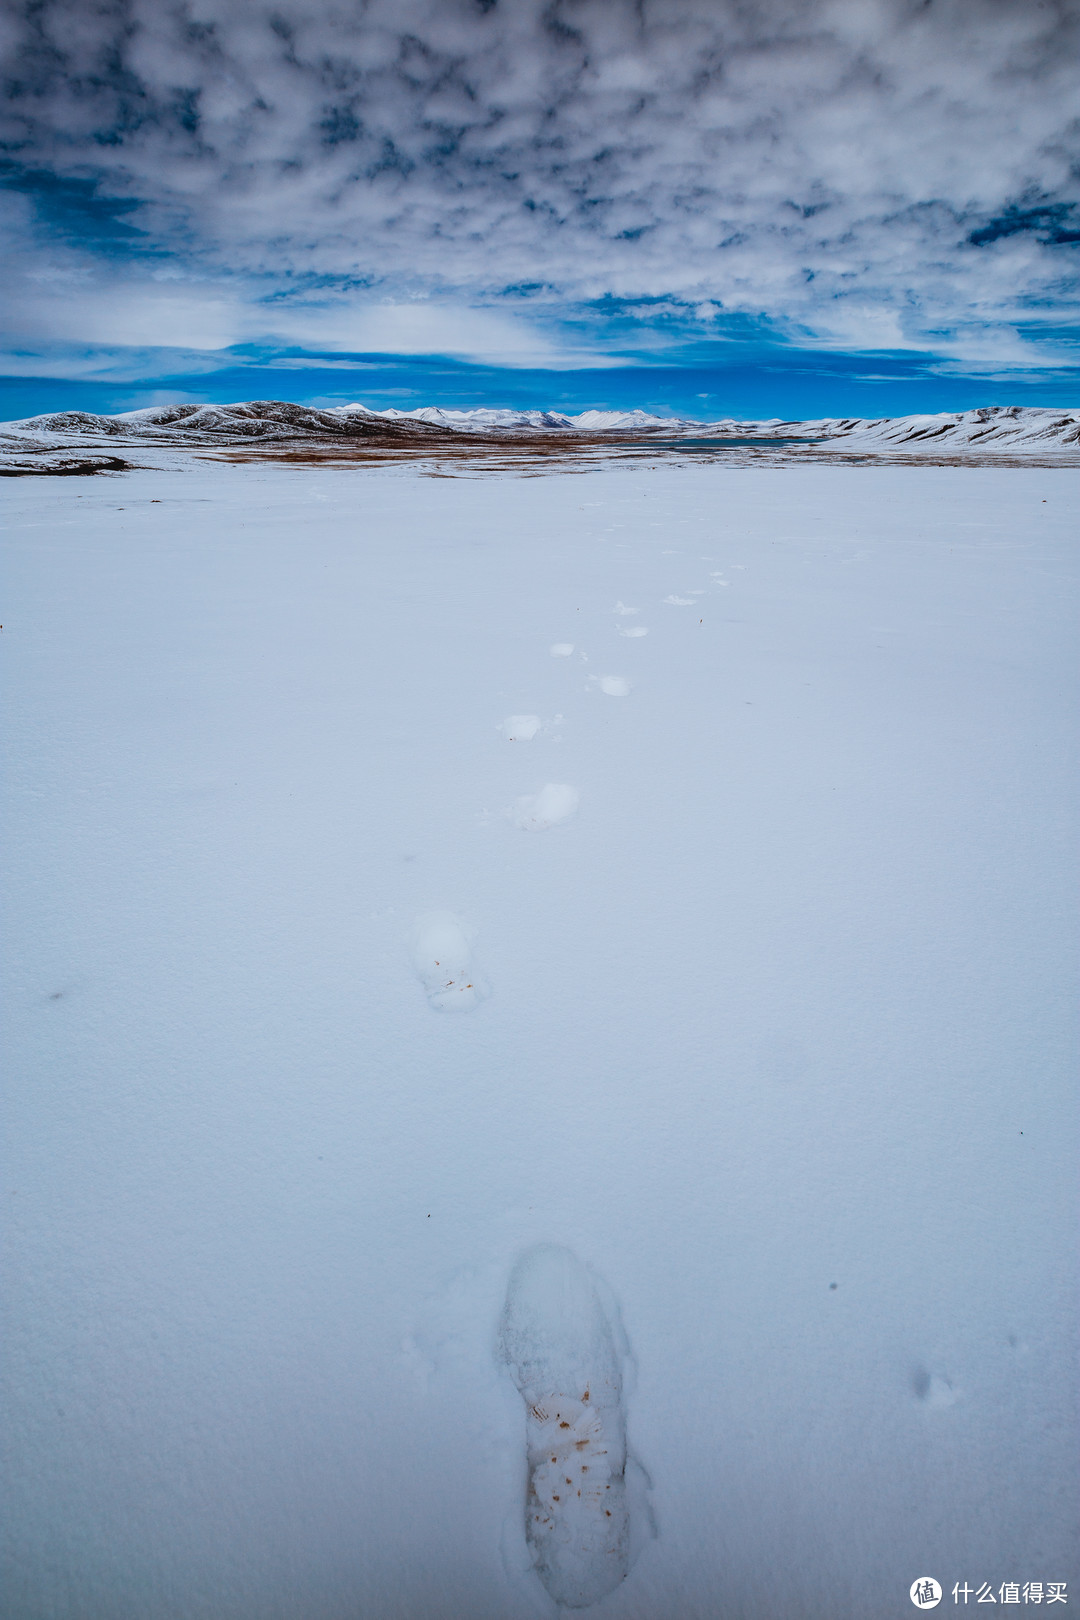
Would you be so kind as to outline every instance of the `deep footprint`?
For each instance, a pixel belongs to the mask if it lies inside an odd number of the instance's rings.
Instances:
[[[535,1571],[554,1602],[576,1610],[591,1605],[615,1589],[627,1575],[631,1552],[631,1524],[627,1499],[625,1423],[622,1402],[622,1359],[614,1328],[587,1270],[568,1249],[544,1244],[527,1251],[511,1274],[501,1328],[501,1350],[526,1405],[526,1436],[529,1479],[525,1505],[525,1532]]]
[[[425,914],[415,924],[411,941],[413,965],[433,1009],[442,1012],[468,1012],[491,992],[473,960],[469,936],[459,918],[450,912],[438,911]]]
[[[513,825],[520,830],[534,832],[548,829],[569,818],[576,812],[579,802],[578,790],[571,785],[547,783],[535,794],[520,797],[509,814]]]
[[[603,693],[610,696],[623,697],[630,694],[631,688],[630,684],[624,677],[612,675],[606,675],[599,677],[592,677]]]
[[[531,741],[541,728],[542,723],[539,716],[531,714],[518,714],[509,716],[502,722],[499,728],[506,740],[513,742],[518,741]]]

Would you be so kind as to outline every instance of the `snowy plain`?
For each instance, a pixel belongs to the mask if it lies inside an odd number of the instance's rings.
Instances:
[[[525,1541],[526,1410],[499,1345],[510,1277],[536,1246],[553,1245],[584,1267],[625,1345],[620,1424],[648,1485],[630,1574],[584,1612],[611,1620],[868,1620],[908,1614],[911,1581],[1076,1583],[1075,810],[1077,473],[1043,468],[628,465],[532,478],[432,477],[415,468],[191,464],[106,478],[24,479],[9,493],[3,655],[9,722],[6,1072],[8,1340],[4,1616],[16,1620],[526,1620],[556,1615]]]

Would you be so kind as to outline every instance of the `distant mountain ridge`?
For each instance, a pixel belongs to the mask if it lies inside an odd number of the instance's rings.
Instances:
[[[1,428],[35,433],[84,432],[114,437],[149,434],[164,429],[174,434],[227,433],[245,437],[284,437],[309,434],[360,437],[403,428],[439,429],[454,433],[486,433],[511,431],[519,433],[642,431],[749,427],[731,420],[714,424],[658,416],[639,410],[624,412],[586,411],[575,416],[555,411],[484,408],[460,410],[431,406],[405,411],[393,408],[378,412],[358,402],[338,407],[312,407],[280,401],[253,401],[222,405],[177,404],[109,415],[95,415],[78,411],[50,413],[5,424]]]
[[[604,454],[679,452],[792,459],[840,459],[1007,462],[1055,465],[1080,463],[1080,410],[1039,407],[988,407],[962,412],[874,419],[828,418],[805,421],[720,419],[708,421],[656,415],[643,410],[566,412],[496,408],[454,409],[433,406],[375,411],[359,402],[335,407],[314,407],[283,401],[264,400],[224,404],[174,404],[109,415],[70,411],[51,413],[0,425],[0,473],[123,470],[120,448],[230,449],[232,460],[245,448],[298,457],[305,447],[327,459],[337,449],[373,457],[433,453],[457,455],[501,448],[558,457],[561,450],[603,459]],[[109,442],[112,457],[102,457],[103,440]]]

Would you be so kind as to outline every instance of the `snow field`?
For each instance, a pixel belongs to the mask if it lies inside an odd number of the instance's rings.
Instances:
[[[607,1620],[855,1620],[908,1612],[911,1580],[1075,1580],[1074,1012],[1075,483],[1071,472],[637,466],[519,481],[428,479],[412,472],[194,466],[105,480],[20,481],[9,501],[3,656],[9,727],[7,910],[21,922],[5,967],[7,1273],[16,1329],[6,1357],[5,1616],[355,1620],[539,1620],[586,1596]],[[626,1539],[595,1540],[591,1499],[558,1514],[541,1447],[553,1415],[531,1415],[513,1379],[535,1362],[586,1450],[641,1456],[652,1486],[626,1464]],[[533,803],[572,786],[577,809],[550,825],[515,826],[519,800]],[[621,1382],[617,1406],[593,1405],[611,1343]],[[633,690],[613,703],[588,673],[611,662]],[[462,1005],[478,982],[492,991],[461,1017],[432,1015],[435,997]],[[529,1530],[529,1501],[545,1506],[554,1531]],[[648,638],[611,639],[648,614]]]

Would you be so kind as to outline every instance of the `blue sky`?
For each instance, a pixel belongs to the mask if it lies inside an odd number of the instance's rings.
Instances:
[[[333,403],[632,407],[711,417],[878,415],[1012,403],[1077,404],[1076,266],[1080,246],[1080,0],[513,0],[98,0],[26,0],[5,13],[0,129],[6,305],[0,365],[4,417],[66,406],[112,411],[160,401],[277,397]]]

